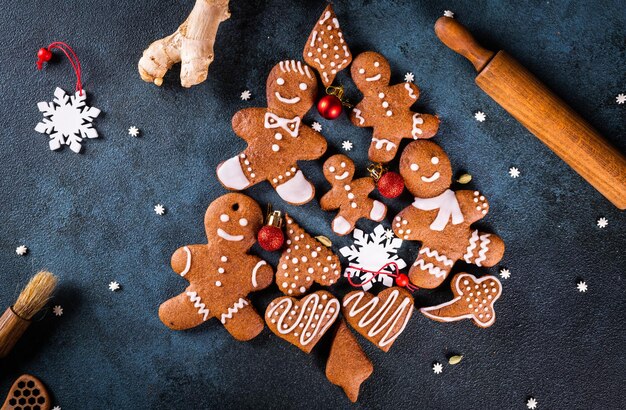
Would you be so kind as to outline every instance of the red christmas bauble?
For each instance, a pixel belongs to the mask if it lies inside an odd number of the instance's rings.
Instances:
[[[45,48],[40,48],[38,51],[37,55],[39,60],[45,62],[49,62],[52,57],[52,52],[49,50]]]
[[[399,174],[395,172],[390,171],[384,173],[380,178],[377,183],[377,187],[379,191],[384,197],[389,198],[396,198],[403,192],[404,188],[404,182],[403,177]]]
[[[259,231],[257,237],[259,243],[262,248],[268,251],[275,251],[279,249],[283,246],[284,240],[284,235],[282,230],[278,227],[269,225],[264,225]]]
[[[395,280],[397,285],[401,287],[405,287],[408,285],[409,281],[409,279],[407,275],[403,274],[399,274],[396,278]]]
[[[342,110],[342,103],[340,99],[334,95],[326,95],[318,101],[317,107],[320,114],[324,118],[329,120],[333,120],[337,118],[341,114]]]

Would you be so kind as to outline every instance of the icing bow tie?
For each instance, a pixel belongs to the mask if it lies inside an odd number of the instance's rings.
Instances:
[[[300,121],[301,121],[300,117],[295,117],[292,119],[287,119],[279,117],[272,113],[265,113],[265,121],[264,125],[266,129],[278,128],[282,128],[293,137],[297,137],[299,132]]]

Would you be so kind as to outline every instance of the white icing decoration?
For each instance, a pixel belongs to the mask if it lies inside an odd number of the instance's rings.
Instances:
[[[372,208],[370,212],[370,219],[374,221],[380,222],[384,217],[386,213],[386,206],[381,202],[377,200],[373,200]]]
[[[408,92],[410,98],[415,99],[417,99],[417,96],[415,95],[413,90],[409,83],[405,83],[405,88]]]
[[[361,116],[362,111],[354,107],[353,112],[355,116],[359,121],[359,123],[360,125],[364,123],[365,121],[365,119]]]
[[[220,218],[221,222],[228,222],[230,218],[229,217],[227,214],[224,214],[220,215]]]
[[[228,188],[236,190],[241,190],[247,188],[250,184],[249,180],[246,177],[241,166],[239,157],[235,157],[231,158],[220,165],[217,170],[217,176],[221,183]]]
[[[244,236],[242,235],[231,235],[229,234],[225,231],[220,228],[218,228],[217,232],[218,236],[225,240],[232,241],[234,242],[243,240]]]
[[[310,41],[310,45],[312,48],[315,44],[314,45],[317,36],[317,32],[315,29],[312,33],[311,42]]]
[[[292,321],[291,325],[284,323],[287,317],[291,312],[294,304],[291,298],[285,297],[269,309],[266,315],[271,317],[278,308],[284,309],[278,318],[276,330],[282,335],[291,333],[299,327],[302,328],[299,341],[302,346],[306,346],[320,334],[324,334],[333,323],[338,315],[340,306],[338,301],[334,298],[327,301],[325,305],[320,300],[318,293],[313,293],[301,299],[299,312],[296,305],[296,313],[297,317]],[[318,319],[311,314],[305,313],[323,308]],[[330,314],[330,318],[326,317]]]
[[[239,298],[239,300],[233,304],[233,306],[228,308],[226,313],[222,314],[220,319],[222,324],[226,323],[227,319],[232,319],[234,313],[236,313],[241,309],[248,304],[247,300],[243,299],[244,298]]]
[[[185,293],[190,299],[191,302],[194,303],[194,307],[197,309],[198,313],[199,314],[203,315],[203,321],[207,320],[210,314],[209,309],[207,309],[204,303],[202,303],[201,299],[197,294],[196,292],[189,291]]]
[[[421,176],[421,180],[424,182],[429,183],[433,182],[439,179],[441,175],[440,174],[438,171],[436,171],[429,177]]]
[[[308,86],[306,83],[300,83],[299,85],[299,89],[304,91],[305,90],[309,87]]]
[[[242,218],[239,220],[239,224],[244,227],[248,225],[248,220],[244,218]]]
[[[373,337],[386,330],[383,336],[378,343],[381,348],[390,344],[403,332],[413,312],[410,298],[406,297],[396,308],[394,312],[387,316],[399,296],[400,292],[394,288],[380,308],[378,305],[381,300],[376,296],[362,306],[358,306],[366,292],[360,291],[355,293],[344,300],[343,306],[346,307],[356,298],[348,313],[349,317],[353,317],[365,310],[367,310],[362,316],[357,324],[361,328],[366,327],[373,323],[367,334],[369,337]],[[399,330],[394,333],[394,331],[408,307],[409,310]],[[378,307],[378,311],[374,311]]]
[[[300,101],[300,97],[298,96],[292,98],[288,98],[284,97],[277,91],[275,93],[276,98],[281,102],[287,104],[295,104],[299,102]]]
[[[410,169],[413,171],[415,171],[419,170],[419,165],[415,163],[413,163],[410,165]]]
[[[333,231],[338,234],[343,235],[349,232],[351,228],[351,226],[349,222],[342,216],[338,216],[333,220],[332,227]]]
[[[251,279],[253,287],[256,288],[258,285],[256,276],[257,274],[258,269],[262,266],[263,266],[267,264],[264,260],[260,260],[255,266],[252,271],[252,274]]]
[[[435,156],[436,157],[432,157],[431,159],[431,163],[435,165],[437,165],[439,162],[439,158]]]
[[[293,137],[297,137],[299,132],[299,127],[301,122],[301,118],[297,116],[291,119],[282,118],[272,113],[265,113],[264,124],[265,129],[272,129],[279,128],[284,130]]]
[[[414,262],[413,266],[418,267],[422,270],[426,271],[430,274],[438,278],[445,277],[448,271],[436,266],[431,262],[427,263],[422,259],[418,259]]]
[[[365,80],[369,82],[377,81],[380,80],[381,76],[380,72],[379,74],[376,75],[371,77],[366,77]]]
[[[319,20],[319,24],[322,25],[324,24],[326,20],[330,17],[331,14],[330,11],[326,11],[326,12],[323,17]]]
[[[183,248],[186,253],[186,265],[184,269],[180,274],[181,277],[184,277],[189,271],[191,267],[191,261],[192,257],[190,249],[186,246],[183,247]]]
[[[314,189],[311,183],[303,175],[302,171],[298,170],[290,180],[276,187],[277,192],[281,198],[290,203],[295,204],[303,203],[309,200],[313,195]]]
[[[422,131],[418,126],[418,125],[422,125],[424,122],[420,115],[417,113],[413,115],[412,136],[414,139],[418,139],[420,134],[424,133]]]
[[[285,84],[285,80],[284,79],[279,77],[276,81],[278,85],[283,85]]]
[[[412,206],[418,209],[427,211],[434,210],[439,210],[435,220],[430,224],[430,230],[443,231],[447,225],[448,221],[452,218],[452,224],[456,225],[465,221],[455,194],[452,190],[448,189],[441,194],[435,197],[429,198],[415,198]]]
[[[431,250],[431,249],[427,247],[423,247],[423,248],[419,250],[419,254],[427,254],[425,255],[431,258],[435,258],[438,262],[442,262],[446,266],[452,267],[454,263],[454,261],[441,254],[436,250]]]
[[[350,172],[346,171],[341,175],[336,175],[335,178],[337,180],[342,180],[346,179],[349,175],[349,173]]]
[[[398,146],[394,143],[388,140],[383,138],[379,139],[375,137],[372,137],[372,142],[376,144],[374,145],[376,149],[381,149],[384,147],[386,151],[390,151]]]

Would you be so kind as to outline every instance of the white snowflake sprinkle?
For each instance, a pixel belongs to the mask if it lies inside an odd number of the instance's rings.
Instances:
[[[134,137],[138,137],[139,133],[139,129],[135,126],[131,126],[128,130],[128,134]]]
[[[536,399],[534,398],[529,398],[526,404],[527,408],[531,410],[533,410],[537,408],[538,403]]]
[[[450,10],[445,10],[443,14],[445,17],[454,18],[454,12],[453,12]]]
[[[604,228],[609,225],[607,224],[609,223],[607,218],[603,217],[602,217],[597,220],[597,226],[602,229],[603,228]]]
[[[25,255],[28,251],[28,249],[25,245],[21,245],[17,247],[15,252],[16,252],[17,255],[21,256]]]
[[[358,228],[353,231],[354,245],[342,247],[339,252],[351,262],[344,272],[344,276],[354,278],[358,278],[359,282],[363,284],[362,289],[367,291],[372,288],[373,284],[377,282],[381,283],[385,286],[389,287],[393,286],[394,282],[393,277],[388,274],[396,271],[391,266],[387,268],[383,269],[384,266],[392,262],[396,264],[398,271],[406,267],[406,262],[402,259],[398,257],[397,253],[402,243],[401,239],[393,237],[387,239],[387,233],[384,227],[380,224],[375,227],[373,232],[368,235]],[[380,272],[375,276],[372,272]],[[363,270],[370,271],[365,273]]]
[[[51,409],[53,410],[61,410],[61,407],[60,406],[56,406]]]
[[[100,114],[100,110],[94,107],[90,107],[86,105],[86,93],[83,89],[82,94],[78,91],[72,96],[68,96],[65,91],[60,88],[55,89],[53,102],[38,102],[38,110],[43,113],[43,119],[35,126],[35,131],[50,135],[49,146],[51,150],[56,150],[60,149],[62,145],[68,145],[73,152],[78,153],[82,147],[81,142],[86,138],[90,139],[98,137],[98,133],[91,122]]]
[[[626,94],[622,93],[621,93],[616,96],[616,103],[621,105],[622,104],[626,103]]]
[[[321,132],[322,130],[322,125],[318,122],[313,122],[311,128],[317,132]]]
[[[342,142],[342,148],[346,151],[350,151],[353,147],[353,145],[351,141],[346,140]]]
[[[436,374],[441,374],[443,370],[443,365],[440,363],[438,362],[433,365],[433,372]]]
[[[577,283],[577,288],[579,292],[583,293],[587,291],[588,289],[588,287],[585,281],[581,281]]]
[[[156,214],[161,216],[165,214],[165,207],[161,204],[156,204],[154,207],[154,211]]]
[[[244,90],[241,94],[240,96],[241,100],[246,101],[250,99],[251,98],[251,94],[250,90]]]
[[[510,176],[510,177],[514,178],[514,179],[519,177],[520,176],[520,172],[518,168],[516,167],[511,167],[508,172]]]
[[[120,289],[120,285],[117,281],[113,281],[109,283],[108,288],[112,291],[114,292]]]
[[[63,310],[62,306],[58,305],[57,305],[53,307],[53,312],[55,316],[59,317],[63,315]]]
[[[387,229],[385,232],[385,236],[387,240],[394,238],[394,233],[392,229]]]
[[[404,77],[404,81],[407,82],[413,82],[414,80],[414,74],[411,72],[407,72]]]
[[[479,111],[474,114],[474,116],[475,120],[479,122],[484,122],[486,119],[486,115],[484,112],[480,111]]]
[[[500,277],[502,277],[504,279],[509,279],[511,274],[510,270],[504,268],[500,270]]]

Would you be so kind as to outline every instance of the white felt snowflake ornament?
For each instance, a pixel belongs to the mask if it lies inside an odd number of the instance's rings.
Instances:
[[[43,114],[43,120],[39,122],[35,128],[36,132],[48,134],[50,138],[49,144],[50,150],[58,150],[63,145],[68,145],[73,152],[78,153],[82,147],[81,142],[86,138],[90,139],[97,138],[98,134],[95,128],[93,128],[92,121],[100,114],[100,110],[94,107],[90,107],[86,105],[86,99],[87,95],[84,90],[78,91],[73,96],[68,96],[65,91],[57,87],[54,93],[54,98],[52,102],[38,102],[38,108]]]
[[[139,129],[135,126],[131,126],[128,130],[128,134],[134,137],[138,137],[139,133]]]
[[[438,362],[433,365],[433,372],[436,374],[441,374],[443,370],[443,365],[440,363]]]
[[[120,289],[120,284],[116,281],[111,281],[108,286],[110,290],[114,292]]]
[[[63,308],[59,305],[55,305],[53,309],[53,312],[55,316],[59,317],[63,315]]]
[[[603,217],[602,217],[597,220],[597,226],[601,229],[602,229],[609,225],[607,224],[609,223],[607,218]]]
[[[577,283],[577,288],[579,292],[584,293],[588,290],[588,287],[585,281],[581,281]]]
[[[156,204],[154,207],[154,211],[157,215],[161,216],[165,214],[165,207],[161,204]]]
[[[414,80],[414,74],[411,72],[407,72],[404,77],[404,81],[407,82],[413,82]]]
[[[509,279],[511,275],[511,273],[509,269],[506,269],[504,268],[500,270],[500,277],[502,277],[504,279]]]
[[[317,132],[321,132],[322,130],[322,125],[318,122],[313,122],[311,126],[312,129]]]
[[[480,122],[484,122],[486,119],[486,115],[484,112],[480,111],[479,111],[475,113],[474,117],[476,121]]]
[[[246,101],[250,99],[251,98],[251,94],[250,90],[245,90],[241,93],[240,98],[241,100]]]
[[[342,148],[346,151],[350,151],[353,147],[353,143],[350,141],[346,140],[342,142]]]
[[[392,263],[396,263],[398,271],[406,267],[406,262],[402,259],[398,257],[397,252],[403,241],[396,237],[388,238],[386,229],[381,225],[377,225],[372,234],[366,235],[361,229],[355,229],[353,233],[354,245],[342,247],[339,252],[351,262],[344,272],[344,276],[351,278],[358,278],[363,285],[362,288],[367,291],[372,288],[373,284],[377,282],[381,283],[385,286],[389,287],[393,286],[394,282],[393,277],[388,274],[395,272],[394,268],[390,266],[384,269],[385,265]],[[376,276],[373,272],[379,272]]]
[[[25,245],[21,245],[16,248],[16,254],[20,256],[21,256],[25,255],[28,251],[28,249]]]
[[[626,94],[622,93],[621,93],[616,96],[616,103],[621,105],[622,104],[626,103]]]
[[[526,405],[528,409],[533,410],[537,408],[538,403],[536,399],[531,397],[531,398],[528,399]]]
[[[453,12],[450,10],[445,10],[443,14],[445,17],[454,18],[454,12]]]
[[[511,167],[508,172],[510,176],[510,177],[514,178],[514,179],[519,177],[520,175],[520,170],[516,167]]]

